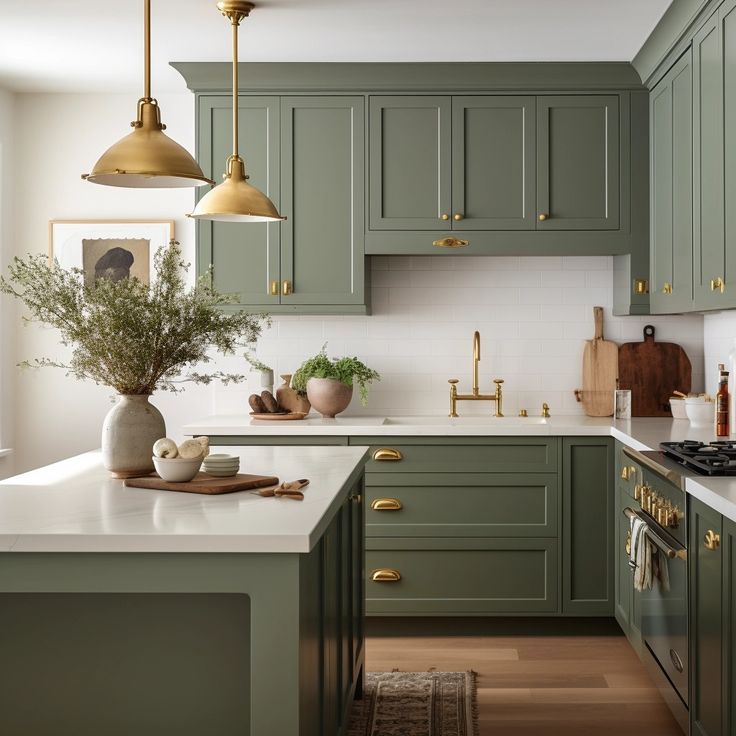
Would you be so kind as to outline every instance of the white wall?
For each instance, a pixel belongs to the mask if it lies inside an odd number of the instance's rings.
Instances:
[[[372,392],[369,413],[438,413],[447,410],[447,378],[458,377],[465,386],[470,379],[472,331],[479,328],[482,336],[481,382],[488,389],[492,377],[506,378],[506,414],[524,407],[535,414],[546,400],[557,414],[579,413],[572,391],[579,386],[583,343],[593,335],[592,306],[606,307],[605,336],[618,342],[640,339],[644,323],[656,324],[658,339],[681,342],[691,355],[697,389],[703,384],[703,319],[699,316],[659,318],[612,318],[612,258],[492,258],[436,256],[415,258],[372,258],[372,317],[277,317],[259,344],[258,354],[280,373],[292,371],[327,340],[330,354],[355,354],[382,373],[383,380]],[[17,198],[16,252],[46,252],[48,219],[176,218],[178,236],[190,261],[194,254],[194,225],[183,217],[194,201],[191,190],[129,190],[96,186],[79,179],[105,148],[125,133],[136,104],[128,95],[23,95],[18,98],[18,192],[33,192],[33,196]],[[98,446],[100,425],[109,406],[110,390],[76,382],[53,370],[17,373],[17,460],[21,470]],[[179,436],[183,422],[213,412],[246,412],[247,388],[189,388],[183,395],[154,397],[166,417],[170,435]],[[160,99],[168,131],[179,143],[194,149],[194,97],[184,93]],[[17,327],[18,358],[61,354],[56,333],[46,329]],[[244,370],[242,359],[221,359],[222,368]],[[465,413],[489,411],[487,406],[462,406]],[[355,399],[351,411],[362,411]]]
[[[736,310],[726,311],[706,314],[704,318],[704,355],[706,371],[706,390],[710,393],[715,393],[717,389],[718,375],[718,364],[723,362],[729,370],[729,354],[733,347],[736,336]]]

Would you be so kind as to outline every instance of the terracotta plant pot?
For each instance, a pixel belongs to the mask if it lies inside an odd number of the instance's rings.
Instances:
[[[352,398],[354,388],[332,378],[310,378],[307,382],[307,396],[313,408],[325,418],[333,418],[347,408]]]

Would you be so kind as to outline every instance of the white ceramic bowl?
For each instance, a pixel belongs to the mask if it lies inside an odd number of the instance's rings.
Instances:
[[[156,471],[161,478],[168,482],[187,482],[192,480],[197,474],[202,464],[202,458],[195,459],[173,458],[162,458],[152,457]]]
[[[222,454],[215,454],[204,458],[203,469],[205,473],[218,477],[230,477],[237,474],[240,466],[240,460],[238,456]]]
[[[705,402],[701,399],[696,399],[692,400],[689,398],[685,400],[685,410],[691,426],[700,428],[713,427],[715,420],[715,402]]]
[[[673,418],[674,419],[687,419],[686,407],[684,398],[676,398],[672,397],[669,401]]]

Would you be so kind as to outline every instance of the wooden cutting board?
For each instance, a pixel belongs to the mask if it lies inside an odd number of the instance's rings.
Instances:
[[[671,416],[669,400],[675,390],[687,393],[691,391],[691,362],[682,347],[674,343],[656,343],[655,338],[655,328],[651,325],[646,325],[643,330],[644,341],[623,344],[619,352],[619,385],[621,389],[630,389],[632,393],[632,416],[649,417],[664,417]]]
[[[277,477],[245,474],[239,474],[231,477],[221,478],[213,476],[200,472],[192,481],[179,483],[165,481],[156,475],[152,475],[144,477],[126,479],[123,484],[128,487],[185,492],[212,495],[225,494],[239,491],[263,488],[276,485],[280,482]]]
[[[617,386],[618,370],[618,346],[614,342],[603,340],[603,307],[593,307],[595,332],[593,339],[586,342],[583,358],[583,378],[582,401],[586,415],[600,417],[613,415],[614,409],[614,393]]]

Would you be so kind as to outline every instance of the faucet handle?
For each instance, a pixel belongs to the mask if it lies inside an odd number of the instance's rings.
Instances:
[[[458,383],[459,381],[459,379],[448,379],[448,383],[452,385],[454,385]]]
[[[550,408],[548,404],[549,403],[544,402],[542,406],[542,412],[541,416],[544,418],[550,418]]]
[[[505,382],[504,379],[493,379],[493,382],[499,386]]]

